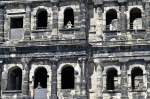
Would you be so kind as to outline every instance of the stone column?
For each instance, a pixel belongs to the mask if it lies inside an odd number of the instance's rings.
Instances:
[[[59,60],[56,59],[52,60],[52,68],[51,66],[52,70],[51,83],[51,99],[58,99],[57,94],[57,65],[58,61]]]
[[[88,20],[87,20],[87,11],[86,10],[88,9],[86,8],[86,4],[82,2],[81,2],[81,4],[80,4],[80,10],[81,12],[80,12],[80,18],[82,19],[80,21],[81,21],[80,34],[79,33],[76,34],[76,37],[77,39],[85,39],[87,35],[85,34],[88,33],[88,27],[90,26],[88,25]],[[88,27],[87,26],[88,26]]]
[[[26,7],[26,11],[25,20],[25,28],[24,39],[26,40],[30,40],[31,38],[31,9],[29,3]]]
[[[4,8],[1,4],[0,6],[0,42],[1,42],[5,39],[3,38],[4,32]]]
[[[103,40],[104,39],[103,32],[103,11],[101,7],[98,7],[97,10],[97,16],[96,29],[96,35],[99,37],[101,38],[97,38]]]
[[[120,16],[120,22],[119,20],[120,24],[118,25],[120,25],[120,29],[122,33],[125,33],[127,28],[127,17],[125,13],[126,9],[125,3],[124,5],[123,3],[120,7],[120,13],[121,11]]]
[[[2,90],[1,86],[2,84],[1,80],[2,76],[3,66],[3,60],[0,60],[0,85],[1,83],[0,88],[0,99],[2,99],[2,94],[1,96]]]
[[[149,62],[146,69],[148,73],[147,74],[147,98],[145,99],[150,99],[150,64]]]
[[[58,7],[57,3],[54,3],[52,9],[53,13],[52,17],[53,15],[52,24],[53,22],[52,27],[52,31],[51,38],[54,39],[58,39],[58,30],[59,32],[58,27]]]
[[[123,63],[123,65],[121,67],[121,99],[129,99],[128,96],[128,87],[127,74],[127,67],[125,63]]]
[[[80,58],[79,60],[81,68],[81,98],[83,99],[87,99],[87,76],[86,78],[87,70],[87,66],[86,62],[87,62],[86,58]]]
[[[22,61],[23,67],[23,73],[22,78],[23,76],[22,81],[22,89],[23,99],[29,99],[30,98],[29,94],[30,96],[29,91],[29,78],[30,70],[29,61],[31,60],[24,58],[20,61]]]
[[[145,20],[144,18],[145,22],[144,21],[145,25],[144,24],[147,34],[145,37],[147,39],[149,39],[150,37],[150,2],[145,2]]]
[[[97,67],[97,99],[103,99],[103,95],[102,97],[103,94],[102,91],[103,87],[103,83],[102,70],[102,65],[101,67],[100,62],[97,58],[96,60],[95,58],[94,63],[96,63]]]

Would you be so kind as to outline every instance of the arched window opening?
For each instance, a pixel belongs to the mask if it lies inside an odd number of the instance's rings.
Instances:
[[[107,11],[106,16],[106,30],[116,30],[117,28],[118,23],[117,16],[117,11],[114,9],[109,9],[111,10]]]
[[[7,90],[21,90],[22,82],[22,70],[18,67],[14,68],[13,68],[8,71],[8,83]]]
[[[116,69],[112,68],[110,68],[107,72],[107,80],[106,78],[107,82],[106,80],[107,84],[106,89],[109,90],[114,90],[118,81],[117,78],[118,80],[118,74]]]
[[[72,28],[74,25],[74,12],[72,8],[66,8],[64,12],[64,27],[67,28]]]
[[[61,88],[64,89],[74,89],[74,78],[75,80],[74,75],[74,68],[70,66],[67,66],[63,68],[61,74]]]
[[[37,68],[34,74],[34,88],[40,87],[39,86],[43,88],[47,88],[47,76],[48,78],[47,74],[47,70],[43,67],[38,67],[40,68]]]
[[[132,84],[132,89],[137,89],[137,88],[141,86],[139,85],[143,83],[143,70],[141,68],[137,67],[136,67],[132,69],[131,74],[131,78],[132,82],[131,80]]]
[[[43,9],[40,9],[37,13],[37,29],[43,29],[47,28],[47,20],[48,14],[47,16],[47,11]]]
[[[142,24],[142,20],[141,17],[142,19],[142,14],[140,9],[138,8],[133,8],[130,12],[130,29],[134,29],[137,28],[137,29],[142,27],[138,25],[140,25]],[[133,25],[137,25],[138,26],[135,26]]]

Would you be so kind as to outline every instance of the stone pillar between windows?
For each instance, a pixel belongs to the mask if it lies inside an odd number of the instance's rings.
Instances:
[[[128,87],[127,74],[127,67],[125,63],[123,63],[123,65],[121,67],[121,99],[129,99],[128,96]]]
[[[54,59],[52,62],[52,67],[51,65],[52,70],[51,83],[51,99],[58,99],[57,94],[57,61],[58,63],[57,59]]]
[[[87,16],[86,7],[85,3],[81,3],[80,5],[80,9],[81,13],[80,11],[81,19],[81,23],[80,32],[81,30],[80,34],[75,35],[78,36],[75,38],[81,39],[85,39],[87,31],[86,27],[87,29],[87,25],[89,27],[86,23],[87,23],[87,17],[86,19]]]
[[[25,22],[25,28],[24,39],[26,40],[30,40],[31,38],[31,9],[29,5],[27,5],[26,8]]]
[[[147,73],[148,71],[147,76],[147,98],[145,99],[150,99],[150,62],[147,66]]]
[[[98,37],[100,37],[101,40],[105,38],[104,37],[102,33],[103,33],[103,11],[101,7],[98,7],[97,10],[97,16],[96,29],[96,33]]]
[[[51,39],[58,39],[58,8],[57,4],[58,3],[54,4],[52,8],[53,15],[52,24],[53,22],[52,29]]]
[[[4,38],[3,39],[4,31],[4,9],[2,5],[0,5],[0,42],[2,42]]]
[[[145,27],[147,35],[146,33],[145,37],[147,39],[149,39],[150,37],[150,8],[149,10],[150,6],[150,2],[145,2],[145,20],[144,18],[145,22]]]
[[[3,68],[3,62],[4,61],[0,60],[0,85],[1,83],[0,88],[0,99],[2,99],[2,94],[1,96],[2,90],[2,86],[1,88],[2,82],[1,81]]]
[[[30,94],[29,89],[29,76],[30,70],[29,61],[31,60],[27,59],[22,59],[23,69],[23,75],[22,79],[23,77],[22,82],[22,89],[23,99],[30,99],[30,95],[29,92]]]
[[[81,58],[80,60],[79,58],[81,69],[81,98],[83,99],[87,99],[87,79],[86,75],[87,73],[87,69],[86,62],[87,62],[86,58]]]
[[[103,84],[102,71],[102,65],[101,67],[100,62],[96,62],[97,66],[97,99],[103,99],[103,95],[102,97],[103,93],[102,95]]]
[[[121,25],[120,29],[122,33],[125,33],[127,28],[127,17],[125,13],[126,11],[126,6],[125,5],[121,5],[120,8],[121,9],[120,13],[121,11],[120,16],[120,27]]]

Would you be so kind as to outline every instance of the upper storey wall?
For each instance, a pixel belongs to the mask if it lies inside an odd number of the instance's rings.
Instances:
[[[90,23],[89,40],[91,43],[95,42],[99,42],[99,44],[111,42],[107,45],[112,44],[121,44],[123,41],[123,43],[134,44],[133,42],[127,42],[129,41],[140,40],[145,42],[143,43],[147,43],[144,41],[147,40],[149,37],[149,30],[150,24],[149,26],[150,21],[149,17],[150,15],[149,11],[150,5],[149,1],[135,0],[125,1],[127,0],[121,1],[113,0],[113,2],[110,1],[112,0],[99,0],[102,2],[97,4],[95,0],[94,5],[93,7],[91,4],[90,9]]]
[[[80,2],[82,1],[71,1],[69,0],[64,3],[62,0],[58,2],[59,1],[54,0],[48,1],[36,0],[32,0],[31,2],[27,1],[18,1],[18,3],[14,1],[10,2],[5,2],[1,1],[3,5],[2,5],[1,9],[4,13],[0,15],[4,18],[0,20],[4,21],[1,23],[2,27],[1,31],[3,31],[2,35],[3,35],[5,41],[16,40],[14,41],[27,40],[57,40],[63,40],[80,39],[85,40],[87,36],[87,25],[85,20],[87,20],[86,9],[86,4],[82,3]]]

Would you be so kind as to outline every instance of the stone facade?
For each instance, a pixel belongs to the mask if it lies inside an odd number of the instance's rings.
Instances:
[[[0,80],[1,84],[0,89],[1,90],[0,99],[38,99],[38,94],[43,94],[44,99],[150,99],[150,39],[150,0],[0,0]]]

